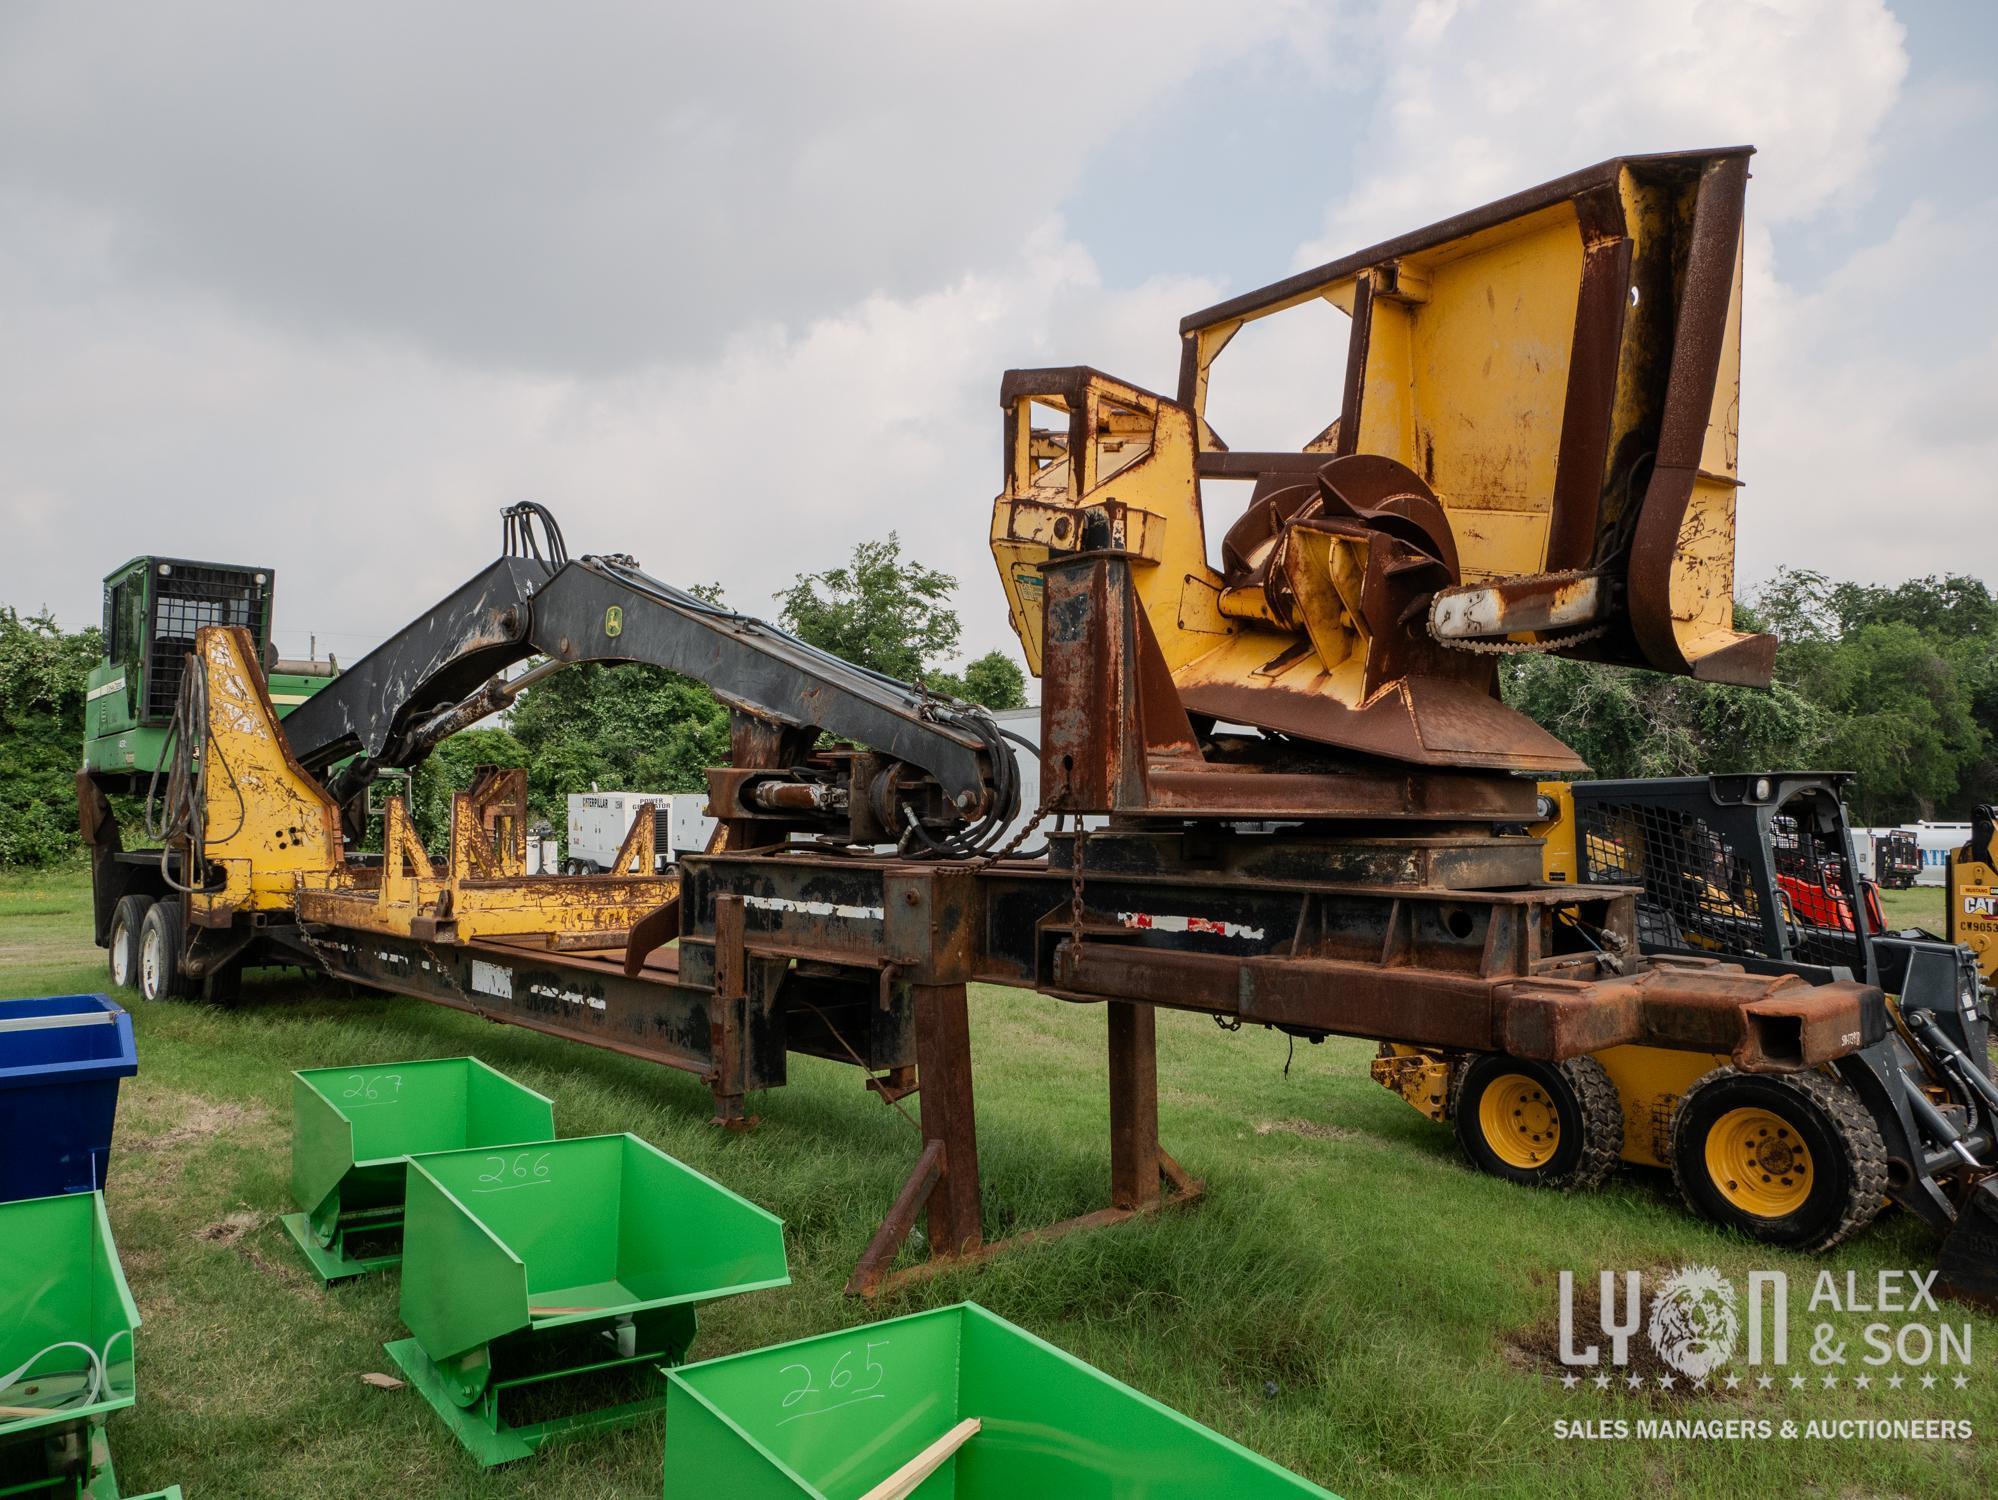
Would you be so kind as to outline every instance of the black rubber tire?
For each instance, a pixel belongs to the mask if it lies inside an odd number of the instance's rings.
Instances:
[[[1878,1127],[1854,1089],[1821,1073],[1749,1074],[1727,1065],[1705,1074],[1686,1091],[1674,1110],[1671,1125],[1673,1178],[1693,1212],[1763,1242],[1810,1253],[1837,1245],[1866,1226],[1886,1206],[1886,1154]],[[1780,1218],[1759,1216],[1729,1200],[1708,1170],[1705,1148],[1709,1132],[1726,1113],[1745,1106],[1765,1110],[1788,1122],[1810,1154],[1815,1181],[1803,1205]]]
[[[155,902],[146,913],[140,932],[140,959],[137,971],[139,993],[146,1000],[190,999],[195,987],[181,968],[185,939],[180,902],[176,897]]]
[[[1452,1119],[1461,1148],[1480,1171],[1512,1182],[1570,1192],[1596,1188],[1611,1174],[1620,1158],[1623,1144],[1623,1122],[1620,1095],[1600,1063],[1588,1055],[1555,1065],[1499,1054],[1482,1054],[1458,1070],[1461,1079],[1453,1090]],[[1480,1124],[1480,1102],[1491,1083],[1508,1074],[1522,1074],[1539,1083],[1554,1106],[1560,1127],[1559,1144],[1550,1159],[1538,1167],[1522,1167],[1503,1160],[1486,1140]]]
[[[152,896],[134,893],[123,896],[114,907],[107,940],[107,967],[111,983],[118,988],[130,989],[136,987],[138,971],[140,935],[146,915],[154,903]]]

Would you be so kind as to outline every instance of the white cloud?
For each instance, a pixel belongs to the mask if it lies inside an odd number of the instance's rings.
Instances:
[[[1286,38],[1310,39],[1320,22],[1282,0],[1237,7],[1162,0],[1133,13],[1032,0],[989,11],[887,0],[841,4],[660,6],[632,0],[540,7],[453,0],[417,7],[367,0],[321,9],[193,0],[184,5],[98,8],[26,3],[0,9],[0,187],[103,219],[111,267],[134,286],[194,289],[310,337],[386,336],[458,361],[590,373],[707,356],[748,320],[805,321],[878,292],[908,297],[1015,260],[1022,236],[1060,204],[1105,138],[1203,69]]]
[[[1998,203],[1987,176],[1941,173],[1955,195],[1945,208],[1922,203],[1864,233],[1883,176],[1935,161],[1940,131],[1989,122],[1990,96],[1954,82],[1909,96],[1903,26],[1880,0],[1700,0],[1700,4],[1604,5],[1587,0],[1463,1],[1387,11],[1374,42],[1387,64],[1383,90],[1354,150],[1354,187],[1327,208],[1324,233],[1298,249],[1295,265],[1310,265],[1615,154],[1743,143],[1757,145],[1748,205],[1739,577],[1752,583],[1786,562],[1865,580],[1890,581],[1933,571],[1970,569],[1998,582],[1998,547],[1987,540],[1998,454],[1987,407],[1998,369],[1998,307],[1985,270],[1998,254]],[[1835,223],[1861,246],[1807,287],[1785,282],[1783,250]]]
[[[1110,288],[1057,214],[1090,157],[1146,109],[1237,107],[1200,93],[1200,69],[1229,57],[1319,44],[1324,17],[1274,3],[1245,17],[1192,3],[1112,16],[1048,3],[980,22],[937,9],[800,10],[787,28],[714,8],[666,25],[648,7],[593,6],[576,26],[503,13],[345,9],[288,33],[263,8],[119,12],[14,6],[0,18],[0,500],[0,599],[93,619],[101,573],[143,550],[237,558],[280,570],[279,629],[291,650],[312,630],[350,656],[463,578],[497,546],[499,506],[532,497],[555,507],[576,550],[629,550],[676,582],[721,580],[738,606],[767,612],[772,590],[894,527],[914,556],[958,574],[969,649],[1010,643],[984,540],[999,469],[998,376],[1006,366],[1086,362],[1170,390],[1177,318],[1222,290],[1172,273],[1174,246],[1158,246],[1154,280]],[[1897,26],[1878,5],[1839,0],[1835,15],[1779,4],[1658,7],[1420,5],[1349,32],[1353,54],[1388,58],[1373,119],[1354,136],[1355,184],[1306,256],[1319,259],[1621,150],[1756,141],[1744,435],[1744,564],[1752,574],[1787,559],[1865,577],[1998,563],[1973,543],[1994,467],[1981,395],[1993,387],[1992,214],[1939,202],[1807,290],[1782,281],[1785,239],[1861,196],[1895,120],[1904,61]],[[1274,372],[1258,388],[1298,422],[1326,416],[1316,390]],[[1869,496],[1935,519],[1881,528]]]
[[[1607,5],[1595,0],[1466,1],[1387,10],[1377,45],[1387,70],[1379,103],[1355,150],[1355,186],[1328,211],[1324,233],[1298,251],[1297,265],[1315,264],[1613,155],[1749,143],[1759,147],[1752,212],[1764,223],[1785,223],[1809,216],[1862,181],[1873,160],[1876,136],[1908,70],[1902,28],[1880,0],[1720,0]]]
[[[469,575],[498,549],[497,508],[516,498],[540,498],[558,513],[574,551],[629,551],[669,581],[722,581],[737,607],[772,614],[771,594],[798,573],[840,562],[855,541],[898,529],[910,554],[958,575],[968,647],[1012,645],[985,545],[986,507],[999,485],[998,378],[1007,365],[1097,362],[1139,381],[1168,385],[1177,365],[1176,317],[1219,294],[1212,284],[1164,277],[1127,292],[1105,290],[1092,260],[1051,221],[1029,236],[1016,264],[907,299],[877,295],[791,331],[771,322],[737,332],[708,364],[663,363],[591,378],[472,368],[376,340],[306,340],[193,297],[126,294],[91,278],[71,301],[35,305],[36,269],[0,245],[0,305],[19,309],[18,337],[43,357],[0,365],[0,512],[15,545],[0,554],[0,599],[53,603],[74,622],[92,617],[96,578],[131,552],[154,551],[265,564],[280,572],[278,626],[288,650],[303,650],[308,631],[349,658]]]
[[[1945,219],[1933,204],[1918,201],[1883,237],[1859,251],[1810,290],[1797,290],[1780,280],[1766,234],[1751,239],[1744,330],[1742,571],[1759,580],[1785,562],[1864,581],[1890,582],[1931,573],[1968,572],[1998,584],[1998,541],[1991,530],[1998,485],[1998,432],[1991,420],[1991,393],[1998,388],[1998,314],[1984,283],[1998,250],[1998,203],[1988,199]]]

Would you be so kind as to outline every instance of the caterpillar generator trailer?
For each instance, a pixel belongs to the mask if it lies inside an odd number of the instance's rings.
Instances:
[[[1450,1121],[1473,1164],[1516,1181],[1568,1188],[1593,1187],[1620,1162],[1667,1169],[1693,1212],[1766,1242],[1809,1251],[1826,1249],[1860,1230],[1889,1202],[1901,1205],[1944,1234],[1944,1282],[1989,1301],[1978,1242],[1997,1224],[1998,1092],[1990,1062],[1990,1005],[1970,950],[1922,932],[1887,932],[1873,883],[1861,879],[1843,798],[1847,774],[1770,773],[1752,775],[1542,783],[1537,823],[1548,880],[1575,886],[1635,887],[1637,946],[1648,955],[1737,963],[1749,972],[1864,981],[1887,996],[1844,1052],[1814,1068],[1784,1074],[1746,1075],[1720,1054],[1630,1044],[1599,1050],[1543,1076],[1433,1049],[1384,1048],[1373,1075],[1433,1118]]]

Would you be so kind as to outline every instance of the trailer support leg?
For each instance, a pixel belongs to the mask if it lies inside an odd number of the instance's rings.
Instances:
[[[917,1035],[925,1148],[860,1260],[846,1288],[848,1294],[871,1297],[1028,1244],[1061,1238],[1078,1231],[1108,1227],[1156,1210],[1196,1200],[1205,1189],[1159,1146],[1155,1009],[1144,1003],[1109,1002],[1107,1014],[1110,1088],[1112,1206],[991,1244],[982,1240],[964,987],[960,985],[916,985]],[[889,1270],[923,1208],[928,1207],[932,1258],[891,1274]]]
[[[913,985],[922,1128],[926,1140],[943,1146],[942,1173],[928,1201],[928,1233],[934,1255],[962,1255],[976,1251],[982,1240],[982,1218],[966,991],[962,983]]]
[[[1162,1172],[1157,1113],[1156,1013],[1152,1006],[1120,1002],[1108,1003],[1109,1096],[1111,1147],[1111,1201],[1116,1208],[1139,1212],[1158,1207]]]

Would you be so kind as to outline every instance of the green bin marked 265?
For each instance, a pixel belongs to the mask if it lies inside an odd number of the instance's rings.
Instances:
[[[908,1495],[930,1500],[1008,1500],[1036,1496],[1081,1500],[1294,1500],[1328,1493],[976,1305],[967,1303],[669,1370],[665,1496],[743,1500],[863,1500]]]

